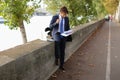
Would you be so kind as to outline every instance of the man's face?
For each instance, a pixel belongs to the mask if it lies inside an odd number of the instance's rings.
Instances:
[[[63,17],[63,18],[67,16],[67,13],[63,12],[60,12],[61,17]]]

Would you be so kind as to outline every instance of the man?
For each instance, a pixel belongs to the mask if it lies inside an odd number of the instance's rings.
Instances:
[[[60,9],[60,13],[58,15],[54,15],[52,18],[51,22],[50,23],[50,29],[52,29],[52,36],[55,42],[55,64],[58,65],[59,58],[60,60],[60,64],[59,69],[64,70],[63,64],[64,66],[65,52],[65,48],[66,40],[67,38],[61,35],[64,31],[66,31],[70,30],[69,24],[69,20],[67,16],[68,12],[67,8],[65,6]]]

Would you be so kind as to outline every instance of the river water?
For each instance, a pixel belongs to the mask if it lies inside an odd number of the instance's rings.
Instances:
[[[30,23],[29,24],[25,23],[24,22],[26,31],[28,42],[31,41],[38,39],[45,40],[46,40],[47,33],[43,30],[47,27],[48,27],[51,19],[51,16],[35,16],[30,19]],[[10,30],[7,25],[6,27],[4,24],[0,24],[0,51],[2,51],[16,46],[19,45],[23,44],[22,41],[22,37],[19,29],[17,30]]]

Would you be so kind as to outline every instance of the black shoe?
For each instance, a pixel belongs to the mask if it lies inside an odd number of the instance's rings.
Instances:
[[[64,71],[65,70],[63,66],[60,66],[59,69]]]
[[[58,65],[58,59],[55,59],[55,65]]]

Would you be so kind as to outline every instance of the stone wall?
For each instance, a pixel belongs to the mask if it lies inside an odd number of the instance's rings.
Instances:
[[[35,40],[35,41],[30,42],[23,45],[20,45],[16,47],[0,52],[0,80],[47,80],[51,75],[52,74],[58,69],[58,66],[55,66],[54,63],[54,42],[47,42],[39,40]],[[99,21],[88,23],[84,25],[80,26],[77,27],[73,29],[74,32],[72,36],[73,37],[73,41],[72,42],[68,42],[66,48],[66,60],[84,43],[94,31],[104,23],[104,20],[99,20]]]

